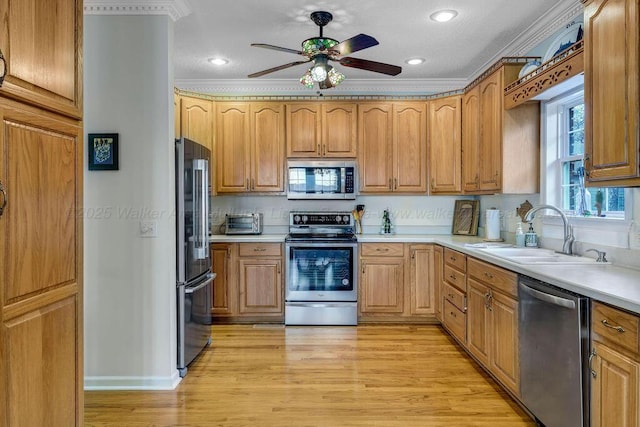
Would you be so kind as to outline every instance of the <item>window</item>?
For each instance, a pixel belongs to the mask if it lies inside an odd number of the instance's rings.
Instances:
[[[561,96],[545,104],[544,108],[546,121],[546,198],[549,203],[559,206],[568,214],[577,216],[592,217],[597,216],[605,218],[624,218],[625,212],[625,188],[585,187],[584,150],[584,108],[583,93],[581,89]]]

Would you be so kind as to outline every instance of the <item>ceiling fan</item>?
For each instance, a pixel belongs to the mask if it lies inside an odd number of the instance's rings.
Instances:
[[[330,65],[328,61],[335,61],[346,67],[357,68],[393,76],[397,75],[402,71],[402,67],[373,61],[344,56],[379,44],[375,38],[365,34],[359,34],[349,39],[339,42],[334,39],[323,36],[323,27],[332,21],[333,17],[331,13],[323,11],[314,11],[310,16],[311,20],[320,28],[318,37],[310,38],[302,42],[302,50],[289,49],[268,44],[256,43],[250,45],[253,46],[297,54],[306,57],[304,59],[268,69],[248,75],[249,78],[259,77],[277,71],[298,65],[313,62],[313,64],[301,78],[300,83],[309,88],[313,88],[316,81],[321,89],[327,89],[338,85],[344,80],[345,76]]]

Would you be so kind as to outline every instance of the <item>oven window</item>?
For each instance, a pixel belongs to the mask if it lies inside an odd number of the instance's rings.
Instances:
[[[290,251],[289,291],[353,291],[354,287],[353,280],[353,248],[298,248],[292,247]]]
[[[289,185],[290,191],[301,193],[338,193],[341,187],[340,180],[340,168],[317,168],[295,167],[289,169]]]

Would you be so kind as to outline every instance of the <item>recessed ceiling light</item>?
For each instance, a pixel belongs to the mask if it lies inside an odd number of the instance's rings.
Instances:
[[[417,65],[421,64],[425,62],[425,59],[423,58],[409,58],[411,59],[407,59],[405,62],[410,65]]]
[[[208,59],[209,62],[215,65],[225,65],[229,63],[229,60],[222,58],[212,58]]]
[[[436,12],[431,15],[430,16],[431,19],[438,22],[447,22],[451,20],[455,17],[457,16],[458,12],[454,10],[442,10]]]

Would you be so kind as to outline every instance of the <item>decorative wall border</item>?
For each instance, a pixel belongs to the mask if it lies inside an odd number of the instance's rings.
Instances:
[[[123,0],[84,0],[84,15],[167,15],[174,21],[188,15],[192,12],[185,0],[135,0],[131,1]]]

